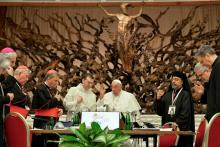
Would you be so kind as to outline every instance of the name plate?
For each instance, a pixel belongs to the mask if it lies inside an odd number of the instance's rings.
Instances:
[[[94,122],[98,122],[101,127],[103,130],[106,126],[107,127],[111,130],[113,130],[119,128],[120,113],[118,112],[82,112],[81,121],[81,123],[84,123],[85,121],[86,127],[91,127],[91,123]]]

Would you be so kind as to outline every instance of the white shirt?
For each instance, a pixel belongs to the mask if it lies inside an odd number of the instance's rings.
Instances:
[[[85,108],[90,110],[91,111],[95,111],[96,109],[96,96],[92,91],[91,89],[87,90],[84,89],[81,83],[76,87],[71,87],[68,92],[66,96],[65,97],[63,102],[66,109],[71,112],[78,111],[85,111]],[[76,98],[77,96],[81,96],[83,98],[82,102],[78,104]]]
[[[117,96],[116,96],[111,92],[106,93],[103,98],[98,100],[97,105],[108,105],[110,111],[125,112],[132,112],[136,113],[136,121],[140,126],[144,126],[143,121],[141,119],[139,110],[141,109],[141,108],[137,100],[133,94],[125,91],[123,90],[121,90],[120,94]]]
[[[135,97],[132,93],[127,92],[123,90],[121,90],[120,94],[117,96],[115,96],[112,92],[106,93],[102,99],[98,101],[99,104],[108,105],[110,110],[112,111],[125,112],[130,112],[139,111],[141,108]]]

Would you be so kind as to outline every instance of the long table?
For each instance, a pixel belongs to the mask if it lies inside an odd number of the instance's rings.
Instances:
[[[146,146],[148,147],[148,138],[151,137],[154,139],[154,147],[158,146],[157,145],[157,136],[160,135],[169,135],[174,134],[184,136],[191,136],[195,135],[195,133],[191,131],[162,131],[159,129],[152,129],[148,128],[150,129],[142,129],[126,130],[122,130],[122,132],[127,134],[131,136],[131,138],[141,138],[145,139],[146,143]],[[64,134],[72,134],[72,132],[70,130],[66,129],[50,130],[46,130],[32,129],[30,130],[32,134]]]

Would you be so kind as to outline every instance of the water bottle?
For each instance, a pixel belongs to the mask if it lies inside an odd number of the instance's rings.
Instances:
[[[132,128],[132,124],[131,117],[130,113],[127,113],[128,117],[128,122],[127,120],[128,124],[128,130],[131,130]]]
[[[131,130],[132,129],[132,125],[130,113],[128,113],[130,112],[126,113],[125,118],[125,130]]]
[[[73,112],[72,125],[73,126],[79,126],[80,122],[80,119],[79,112]]]
[[[54,121],[53,117],[50,117],[49,125],[49,129],[52,130],[53,129],[55,124]]]

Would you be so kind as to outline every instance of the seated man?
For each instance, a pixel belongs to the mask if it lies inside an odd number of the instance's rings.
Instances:
[[[46,75],[45,78],[45,82],[39,85],[38,85],[33,94],[32,109],[47,109],[56,107],[60,108],[59,111],[61,116],[63,112],[62,105],[62,99],[55,97],[55,92],[59,81],[59,77],[57,72],[54,70],[49,70]],[[50,121],[50,117],[34,117],[36,118],[34,121],[34,127],[44,129],[49,121]]]
[[[162,125],[169,122],[173,122],[177,124],[181,131],[195,131],[194,116],[194,109],[192,97],[191,92],[189,85],[188,80],[185,74],[181,72],[177,71],[172,73],[171,81],[171,85],[167,92],[165,93],[164,91],[160,90],[157,91],[157,97],[155,101],[154,102],[154,108],[157,114],[161,116],[162,116]],[[181,136],[179,140],[178,146],[181,147],[192,147],[193,145],[193,140],[192,136],[188,137]]]
[[[64,99],[64,105],[68,112],[67,116],[67,120],[70,120],[72,116],[72,112],[77,111],[95,111],[96,109],[96,96],[93,92],[91,88],[92,88],[94,80],[93,79],[91,75],[87,74],[83,76],[82,83],[81,83],[76,87],[71,87],[68,92]]]
[[[15,70],[14,75],[15,81],[14,79],[15,83],[14,84],[9,91],[14,94],[14,98],[12,102],[10,103],[16,106],[29,109],[30,105],[30,100],[27,94],[24,92],[23,87],[29,79],[30,74],[31,72],[28,68],[28,67],[21,65],[23,66],[20,66]]]
[[[113,80],[111,85],[112,87],[112,91],[107,93],[101,98],[98,100],[97,105],[107,105],[109,110],[109,111],[126,112],[130,112],[135,113],[136,117],[136,121],[140,126],[144,126],[144,124],[140,119],[140,112],[139,112],[141,108],[138,102],[133,94],[122,90],[122,84],[120,80]]]
[[[47,109],[58,107],[59,109],[59,116],[62,115],[63,111],[62,99],[57,97],[55,97],[56,89],[59,82],[59,78],[58,73],[54,70],[49,70],[46,75],[45,78],[45,82],[37,86],[34,92],[33,93],[32,109],[38,110],[42,110]],[[32,147],[54,147],[59,146],[55,143],[48,142],[48,140],[59,140],[59,136],[58,138],[57,135],[35,135],[33,136]],[[56,120],[57,122],[56,118],[52,119],[53,122],[51,122],[51,117],[49,116],[35,116],[33,127],[36,128],[44,129],[48,127],[46,126],[52,125],[51,123],[55,124]]]

